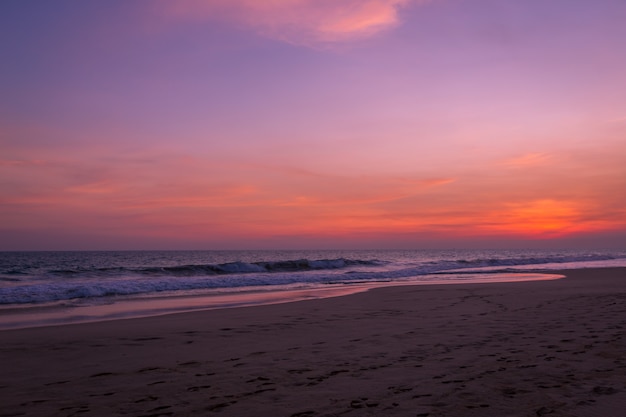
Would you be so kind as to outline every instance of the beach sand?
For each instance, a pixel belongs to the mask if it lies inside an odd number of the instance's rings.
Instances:
[[[618,417],[626,415],[626,269],[605,269],[562,271],[568,278],[551,281],[479,284],[392,287],[341,297],[282,304],[187,313],[147,318],[5,331],[1,332],[0,416],[288,416],[531,416]]]

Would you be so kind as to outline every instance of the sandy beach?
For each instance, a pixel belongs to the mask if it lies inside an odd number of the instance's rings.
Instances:
[[[177,314],[147,318],[5,331],[1,332],[0,416],[284,416],[289,417],[344,416],[575,416],[622,416],[626,406],[626,269],[620,268],[561,271],[566,279],[532,282],[421,286],[381,288],[349,296],[282,304]]]

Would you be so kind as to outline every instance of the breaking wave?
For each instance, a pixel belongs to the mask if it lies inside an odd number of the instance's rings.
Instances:
[[[126,267],[100,268],[86,268],[50,270],[50,275],[65,276],[108,276],[117,275],[122,276],[126,275],[153,276],[171,276],[180,277],[259,273],[294,272],[327,270],[344,268],[352,266],[371,266],[384,264],[384,262],[375,260],[354,260],[341,258],[337,259],[311,260],[306,259],[279,261],[257,262],[248,263],[244,262],[232,262],[217,264],[184,265],[176,266],[130,268]]]

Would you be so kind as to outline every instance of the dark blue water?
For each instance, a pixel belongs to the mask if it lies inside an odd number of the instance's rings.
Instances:
[[[98,252],[0,252],[0,305],[35,304],[76,300],[112,300],[117,297],[146,296],[153,294],[181,295],[213,290],[245,291],[252,289],[274,290],[300,288],[309,288],[338,283],[349,285],[355,283],[411,279],[434,283],[446,280],[446,275],[438,274],[456,270],[471,271],[508,272],[518,270],[539,271],[560,268],[595,266],[626,266],[626,251],[576,251],[486,250],[434,251],[413,250],[409,251],[341,251],[142,251]]]

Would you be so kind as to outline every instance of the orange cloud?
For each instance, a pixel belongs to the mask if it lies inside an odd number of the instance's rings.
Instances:
[[[422,0],[238,0],[179,0],[161,2],[160,6],[169,16],[181,19],[221,19],[249,28],[264,36],[294,44],[309,45],[350,41],[369,37],[400,24],[399,10],[411,3],[425,2]]]
[[[452,178],[413,178],[386,176],[344,176],[303,174],[300,178],[287,178],[279,184],[272,185],[267,182],[267,188],[274,188],[270,194],[274,196],[274,204],[280,206],[303,207],[352,207],[357,206],[377,204],[399,200],[424,193],[431,189],[446,185],[456,180]]]

